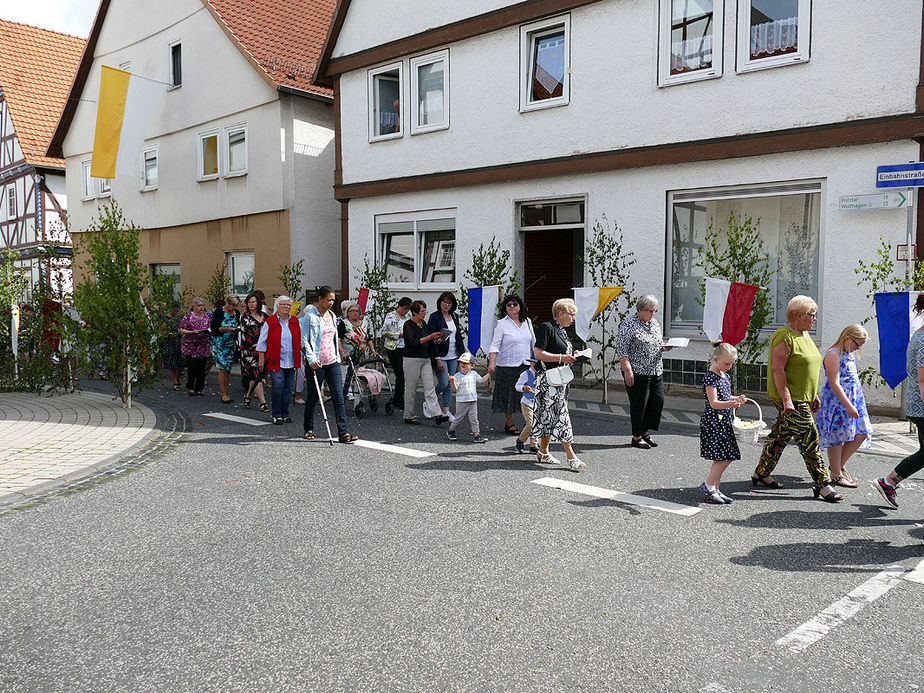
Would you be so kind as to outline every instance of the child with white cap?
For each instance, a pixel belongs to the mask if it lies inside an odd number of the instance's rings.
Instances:
[[[468,417],[472,430],[474,443],[486,443],[487,439],[481,436],[477,410],[477,385],[487,382],[490,377],[490,373],[482,377],[472,369],[472,355],[468,352],[464,352],[458,359],[459,372],[449,377],[449,381],[453,390],[456,394],[456,405],[455,418],[452,422],[446,436],[451,440],[458,440],[456,430],[464,418]]]

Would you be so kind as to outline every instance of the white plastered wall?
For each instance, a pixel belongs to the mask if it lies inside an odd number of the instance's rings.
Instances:
[[[627,249],[635,252],[638,262],[634,270],[637,292],[664,296],[668,192],[704,188],[812,180],[822,180],[822,203],[819,256],[820,316],[816,340],[826,348],[846,324],[860,321],[873,313],[864,288],[858,286],[854,271],[858,258],[873,259],[881,237],[893,244],[904,242],[906,231],[906,212],[899,210],[840,212],[837,199],[842,195],[874,192],[875,166],[917,159],[919,146],[910,140],[888,144],[842,148],[555,178],[356,200],[350,202],[350,260],[354,270],[366,252],[371,253],[374,243],[374,218],[378,214],[448,208],[457,208],[456,235],[457,279],[462,276],[475,249],[495,236],[504,248],[512,248],[515,265],[522,272],[522,245],[516,227],[516,202],[585,195],[587,228],[604,213],[624,231]],[[863,354],[861,366],[878,364],[877,334],[874,322],[870,324],[871,339]],[[706,359],[709,346],[705,337],[699,337],[683,352],[683,358]],[[871,390],[867,392],[870,403],[893,407],[896,402],[886,390]],[[407,291],[408,295],[434,300],[435,292]]]

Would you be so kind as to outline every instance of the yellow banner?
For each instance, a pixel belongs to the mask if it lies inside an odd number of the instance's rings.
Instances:
[[[91,176],[98,178],[111,179],[115,177],[116,162],[119,150],[127,94],[131,73],[107,66],[102,66],[96,125],[91,166]]]
[[[618,286],[614,287],[600,287],[598,297],[598,305],[593,317],[597,316],[624,290],[624,286]]]

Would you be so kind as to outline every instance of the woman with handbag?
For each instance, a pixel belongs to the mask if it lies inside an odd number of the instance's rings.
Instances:
[[[664,401],[662,352],[672,349],[664,346],[661,326],[654,317],[659,307],[658,298],[649,294],[639,298],[636,304],[636,314],[628,316],[620,326],[616,346],[616,355],[620,362],[629,400],[632,435],[631,446],[640,449],[649,449],[657,446],[650,436],[650,430],[659,430]]]
[[[536,337],[523,300],[517,294],[509,294],[504,299],[503,304],[506,315],[498,321],[488,352],[488,372],[495,376],[492,406],[493,412],[503,412],[506,419],[504,431],[509,434],[518,436],[520,432],[514,423],[513,414],[519,410],[520,396],[515,387],[521,373],[528,368],[527,359],[531,356],[536,343]]]
[[[537,367],[535,399],[533,414],[532,436],[539,440],[537,458],[540,463],[560,464],[559,460],[549,454],[549,444],[553,437],[561,443],[567,455],[567,463],[572,470],[579,471],[587,466],[577,456],[572,448],[573,434],[567,402],[567,384],[573,377],[570,367],[576,360],[573,355],[573,348],[565,329],[573,323],[578,308],[572,299],[558,299],[552,306],[553,319],[540,325],[536,331],[534,355],[538,362]]]

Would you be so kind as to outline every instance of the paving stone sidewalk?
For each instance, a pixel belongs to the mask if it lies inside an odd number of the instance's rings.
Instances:
[[[155,434],[156,416],[151,409],[137,402],[128,411],[112,396],[93,392],[81,391],[59,396],[46,396],[24,393],[0,393],[0,505],[37,492],[48,486],[61,484],[71,478],[81,477],[108,466]]]

